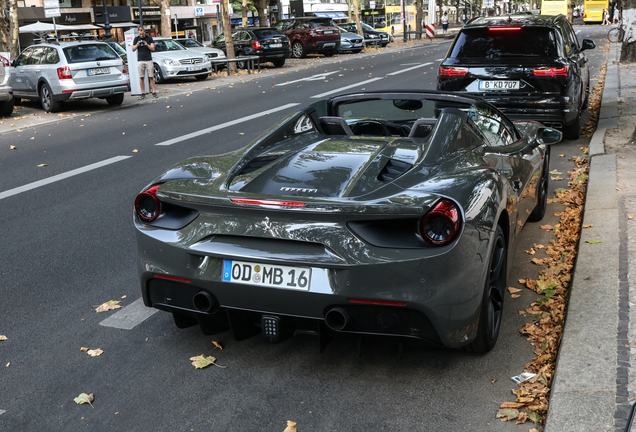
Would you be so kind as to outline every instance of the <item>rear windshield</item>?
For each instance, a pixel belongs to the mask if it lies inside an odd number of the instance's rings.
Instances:
[[[315,19],[310,20],[310,26],[313,28],[331,26],[335,27],[336,26],[332,19],[328,18],[319,18]]]
[[[523,28],[516,30],[501,30],[497,31],[486,28],[463,29],[453,47],[450,57],[460,59],[478,58],[483,59],[496,59],[502,57],[557,57],[557,46],[553,32],[548,28]]]
[[[277,29],[268,28],[268,29],[253,30],[253,33],[260,39],[261,39],[273,36],[277,36],[279,37],[284,35]]]
[[[69,63],[76,63],[97,61],[112,60],[118,59],[119,57],[109,45],[105,44],[100,44],[90,45],[80,45],[71,47],[67,47],[63,49],[66,58]]]

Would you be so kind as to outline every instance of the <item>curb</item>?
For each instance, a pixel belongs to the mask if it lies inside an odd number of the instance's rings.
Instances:
[[[584,213],[582,223],[594,225],[590,228],[581,230],[578,252],[568,305],[568,312],[559,351],[545,431],[558,432],[614,429],[614,416],[616,408],[618,362],[617,345],[619,298],[619,216],[617,186],[617,155],[605,155],[604,142],[606,130],[618,127],[618,68],[611,59],[616,58],[617,47],[610,46],[605,86],[603,93],[598,127],[590,143],[590,164]],[[602,239],[602,243],[590,244],[586,241]]]

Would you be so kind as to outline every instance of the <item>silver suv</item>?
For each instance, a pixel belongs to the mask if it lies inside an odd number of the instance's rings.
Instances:
[[[121,105],[124,99],[124,93],[130,91],[130,82],[126,64],[116,52],[106,43],[94,41],[82,41],[58,42],[54,40],[48,40],[26,48],[12,64],[10,84],[17,102],[18,98],[39,99],[45,111],[56,112],[61,110],[63,101],[89,98],[98,98],[105,99],[109,105]]]
[[[11,115],[13,110],[14,102],[12,95],[12,90],[9,84],[10,73],[9,72],[9,63],[7,59],[0,55],[0,117],[7,117]]]

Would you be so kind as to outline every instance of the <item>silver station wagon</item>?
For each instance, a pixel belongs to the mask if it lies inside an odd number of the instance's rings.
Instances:
[[[72,100],[90,98],[103,98],[111,105],[122,105],[124,98],[124,93],[130,91],[130,81],[126,64],[116,52],[107,44],[102,42],[81,40],[65,42],[47,39],[43,42],[26,48],[12,63],[10,83],[17,102],[20,98],[33,99],[40,99],[44,111],[55,112],[62,110],[62,102]]]

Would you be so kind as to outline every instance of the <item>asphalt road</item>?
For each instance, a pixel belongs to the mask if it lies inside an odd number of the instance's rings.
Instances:
[[[78,106],[74,117],[60,117],[58,121],[0,135],[0,334],[9,338],[0,342],[0,431],[284,431],[287,419],[298,422],[298,431],[390,431],[529,430],[528,425],[517,426],[494,419],[499,405],[513,396],[511,377],[524,371],[524,366],[532,357],[532,347],[517,331],[530,319],[517,314],[538,297],[527,289],[516,300],[508,296],[500,340],[493,351],[483,357],[459,351],[407,347],[399,360],[397,346],[365,342],[360,356],[352,343],[334,340],[321,355],[316,337],[302,334],[275,346],[266,343],[259,337],[236,343],[228,332],[206,337],[196,328],[177,330],[169,314],[158,312],[126,329],[101,325],[105,319],[126,310],[134,312],[140,293],[135,266],[132,207],[137,192],[174,163],[191,156],[222,153],[242,147],[294,109],[290,104],[308,105],[326,93],[340,90],[434,88],[437,66],[449,43],[363,56],[343,55],[326,61],[319,57],[301,62],[303,67],[275,70],[243,79],[208,80],[191,92],[183,92],[185,85],[169,84],[175,91],[162,99],[105,110],[98,100]],[[538,225],[556,223],[557,204],[551,204],[544,222],[526,226],[508,285],[518,287],[517,279],[536,276],[539,270],[524,251],[536,243],[547,244],[551,236]],[[554,146],[551,167],[565,174],[587,139]],[[588,54],[594,76],[605,59],[604,27],[577,27],[581,37],[593,37],[599,46]],[[200,354],[215,355],[223,368],[194,369],[188,358]],[[124,310],[96,313],[94,307],[109,300],[121,300]],[[94,408],[72,401],[81,393],[95,393]],[[80,347],[100,348],[105,352],[99,357],[89,357]],[[551,181],[551,189],[565,186],[567,181]],[[213,350],[212,340],[222,343],[224,350]]]

